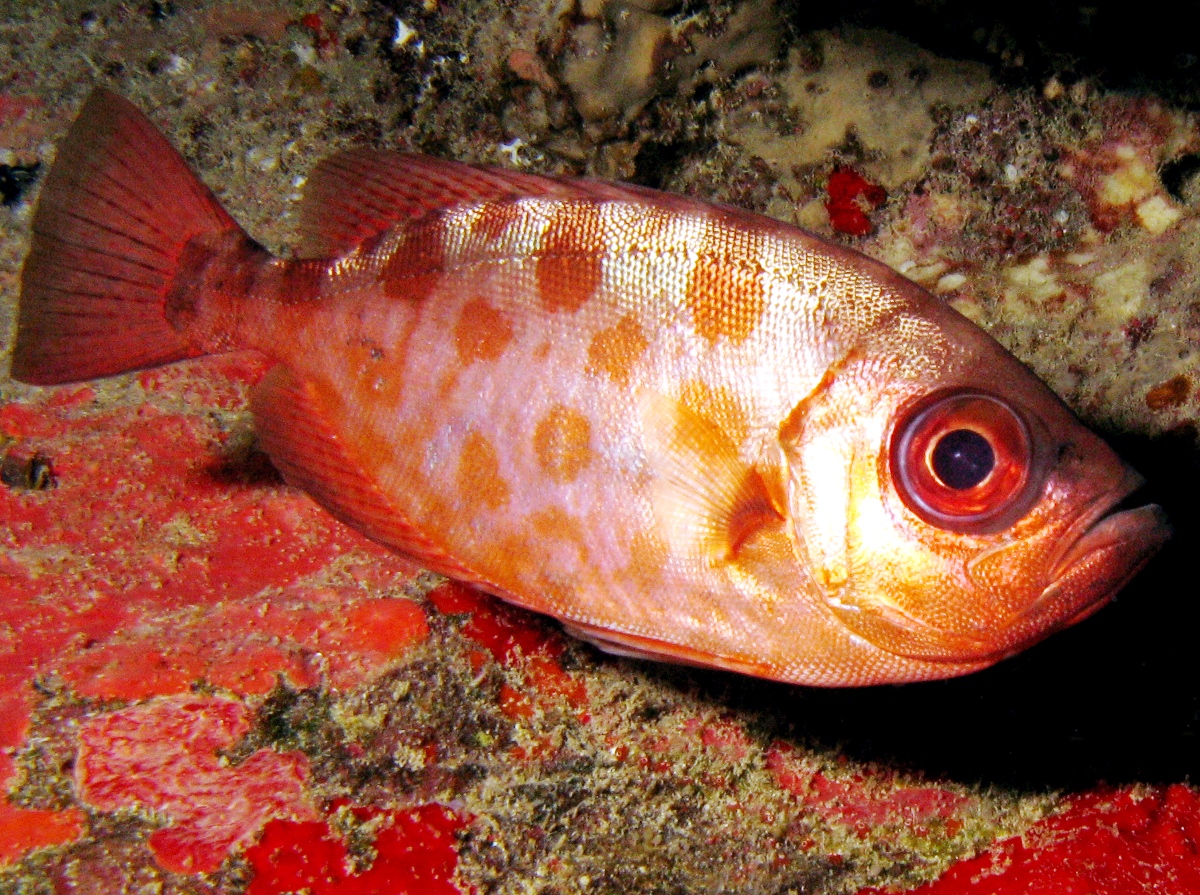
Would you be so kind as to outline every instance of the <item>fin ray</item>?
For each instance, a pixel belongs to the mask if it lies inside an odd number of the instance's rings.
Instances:
[[[241,230],[174,149],[134,105],[105,89],[92,92],[60,147],[59,155],[44,185],[33,221],[32,245],[24,267],[11,375],[22,381],[43,385],[82,380],[163,364],[205,353],[175,331],[165,318],[165,303],[184,247],[194,236]]]
[[[410,557],[433,570],[474,584],[478,577],[434,543],[400,513],[354,455],[351,448],[329,422],[316,388],[300,381],[281,365],[274,366],[255,387],[250,398],[260,443],[288,483],[305,491],[333,516],[368,537]]]
[[[570,180],[393,151],[359,148],[334,154],[319,162],[310,174],[298,210],[298,258],[333,257],[350,251],[363,241],[390,228],[440,210],[463,205],[538,197],[572,200],[652,199],[658,206],[671,199],[637,186],[586,180]]]
[[[564,630],[573,637],[585,641],[606,654],[623,658],[662,663],[686,665],[701,668],[718,668],[739,673],[760,676],[769,675],[770,670],[767,666],[731,656],[720,655],[699,650],[683,645],[634,634],[577,622],[562,622]]]
[[[639,411],[643,422],[644,443],[655,478],[652,487],[652,500],[663,535],[679,554],[711,564],[732,560],[742,542],[767,523],[779,521],[780,514],[759,471],[739,458],[736,446],[724,431],[681,403],[659,394],[645,391],[639,395]]]

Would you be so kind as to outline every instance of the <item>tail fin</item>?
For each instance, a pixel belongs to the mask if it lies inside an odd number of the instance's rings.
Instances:
[[[196,236],[221,234],[240,229],[175,150],[134,105],[107,90],[98,89],[91,94],[63,143],[44,187],[33,221],[32,247],[23,270],[17,336],[11,367],[12,378],[35,384],[56,384],[155,366],[205,353],[175,332],[164,317],[164,306],[185,245]]]

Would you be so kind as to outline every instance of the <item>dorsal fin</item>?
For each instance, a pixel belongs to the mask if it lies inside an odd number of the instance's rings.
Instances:
[[[639,407],[644,433],[644,444],[653,474],[652,499],[662,534],[677,555],[689,556],[711,565],[734,559],[741,544],[764,524],[778,522],[781,516],[759,471],[739,458],[736,446],[723,430],[681,403],[648,390],[639,395]]]
[[[563,186],[558,181],[497,169],[490,169],[418,155],[363,148],[336,153],[320,162],[310,174],[299,210],[300,257],[331,257],[351,250],[362,241],[401,222],[418,218],[436,209],[484,201],[492,201],[522,195],[552,195]]]
[[[299,258],[333,257],[352,250],[364,240],[402,222],[417,219],[435,210],[474,203],[536,197],[576,200],[650,199],[662,202],[667,196],[641,187],[583,179],[571,180],[463,163],[413,154],[363,148],[339,152],[319,162],[310,174],[298,210]]]
[[[286,368],[277,364],[252,391],[252,406],[260,444],[288,483],[304,490],[333,516],[368,537],[409,556],[430,569],[473,583],[477,577],[424,535],[399,512],[353,454],[350,447],[329,422],[315,388],[296,379]]]

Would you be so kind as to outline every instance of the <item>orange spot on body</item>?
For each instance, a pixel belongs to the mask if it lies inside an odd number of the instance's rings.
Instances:
[[[433,216],[413,226],[404,233],[395,249],[385,261],[380,274],[380,278],[388,298],[418,303],[431,296],[441,282],[445,265],[444,224],[440,217]]]
[[[590,424],[583,414],[561,405],[556,405],[536,426],[534,434],[534,445],[539,464],[548,477],[559,483],[568,483],[574,480],[592,460]]]
[[[713,226],[704,240],[696,263],[689,277],[686,292],[687,305],[692,315],[694,328],[699,335],[714,343],[724,336],[739,345],[755,330],[765,310],[766,301],[759,255],[763,240],[760,234],[742,229],[737,231],[719,224]]]
[[[346,343],[343,350],[345,377],[336,376],[336,384],[327,380],[324,384],[322,402],[332,410],[343,411],[348,399],[353,404],[359,406],[367,402],[395,407],[403,393],[403,361],[407,351],[407,332],[404,337],[386,348],[370,339],[360,338]]]
[[[577,593],[573,581],[564,579],[545,563],[543,548],[539,545],[537,537],[511,536],[499,539],[483,555],[479,564],[486,572],[485,578],[494,586],[513,594],[521,594],[519,606],[538,612],[560,613],[575,605]]]
[[[471,236],[473,241],[477,240],[485,244],[493,242],[505,234],[509,227],[523,215],[522,207],[509,201],[500,203],[487,203],[482,207],[478,216],[471,225]]]
[[[632,536],[629,542],[630,563],[621,571],[623,575],[644,592],[650,592],[662,585],[662,571],[669,557],[669,550],[667,546],[657,534],[652,532],[638,532]]]
[[[583,527],[578,519],[560,507],[553,507],[531,514],[529,522],[534,531],[543,539],[555,539],[570,542],[577,547],[581,561],[586,562],[588,557],[587,537]]]
[[[473,298],[464,305],[455,327],[455,345],[460,360],[467,364],[477,360],[495,360],[501,357],[513,339],[513,327],[505,313],[493,307],[481,298]]]
[[[526,576],[527,586],[537,590],[539,598],[537,603],[530,601],[527,608],[554,615],[569,612],[573,607],[579,607],[579,593],[577,580],[574,576],[562,577],[542,564],[532,573]]]
[[[671,248],[671,237],[667,234],[668,228],[680,218],[677,213],[655,208],[640,208],[637,215],[631,219],[623,222],[619,238],[624,241],[628,251],[634,254],[657,255]]]
[[[627,383],[633,366],[647,349],[649,342],[634,314],[627,314],[620,319],[616,325],[600,330],[592,339],[588,349],[587,371],[597,375],[606,375],[615,382],[623,385]]]
[[[467,437],[459,461],[456,482],[463,495],[477,499],[490,509],[496,509],[507,503],[511,495],[511,489],[500,473],[498,456],[492,444],[482,435],[472,431]]]
[[[735,445],[740,445],[747,435],[750,427],[748,414],[732,391],[722,385],[711,386],[701,380],[693,380],[686,383],[681,391],[680,402],[686,407],[715,426],[728,436]]]
[[[510,591],[516,591],[525,582],[536,577],[539,566],[533,558],[537,553],[528,539],[517,534],[500,540],[483,555],[482,561],[490,579]]]
[[[536,278],[539,296],[548,311],[575,312],[597,292],[602,279],[602,263],[606,249],[600,215],[596,205],[581,203],[562,204],[552,215],[537,255]]]

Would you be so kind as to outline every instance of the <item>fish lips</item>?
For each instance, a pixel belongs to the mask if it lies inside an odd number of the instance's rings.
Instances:
[[[1013,627],[1029,629],[1037,626],[1038,618],[1049,612],[1061,617],[1049,625],[1046,634],[1075,624],[1101,608],[1138,572],[1169,538],[1172,530],[1162,509],[1154,503],[1127,509],[1118,509],[1141,485],[1141,478],[1131,472],[1122,487],[1094,505],[1074,524],[1064,539],[1067,546],[1054,563],[1049,574],[1050,583],[1041,596],[1015,618]]]
[[[1164,544],[1172,532],[1163,510],[1155,504],[1123,508],[1144,482],[1134,471],[1126,469],[1118,485],[1089,503],[1062,534],[1062,551],[1049,567],[1048,584],[1036,600],[1013,614],[991,635],[974,639],[964,636],[955,641],[957,649],[956,661],[995,661],[1015,655],[1052,634],[1080,622],[1107,604]]]
[[[1140,487],[1142,479],[1128,470],[1117,486],[1091,502],[1079,513],[1061,537],[1063,549],[1050,565],[1046,578],[1050,582],[1033,602],[1009,616],[994,631],[974,634],[941,630],[887,602],[871,605],[871,615],[888,627],[926,644],[921,649],[891,647],[863,630],[857,616],[864,607],[828,600],[829,608],[851,628],[880,647],[902,656],[957,664],[992,663],[1018,653],[1050,635],[1082,620],[1104,606],[1164,544],[1172,532],[1161,507],[1151,504],[1129,509],[1117,509]]]

